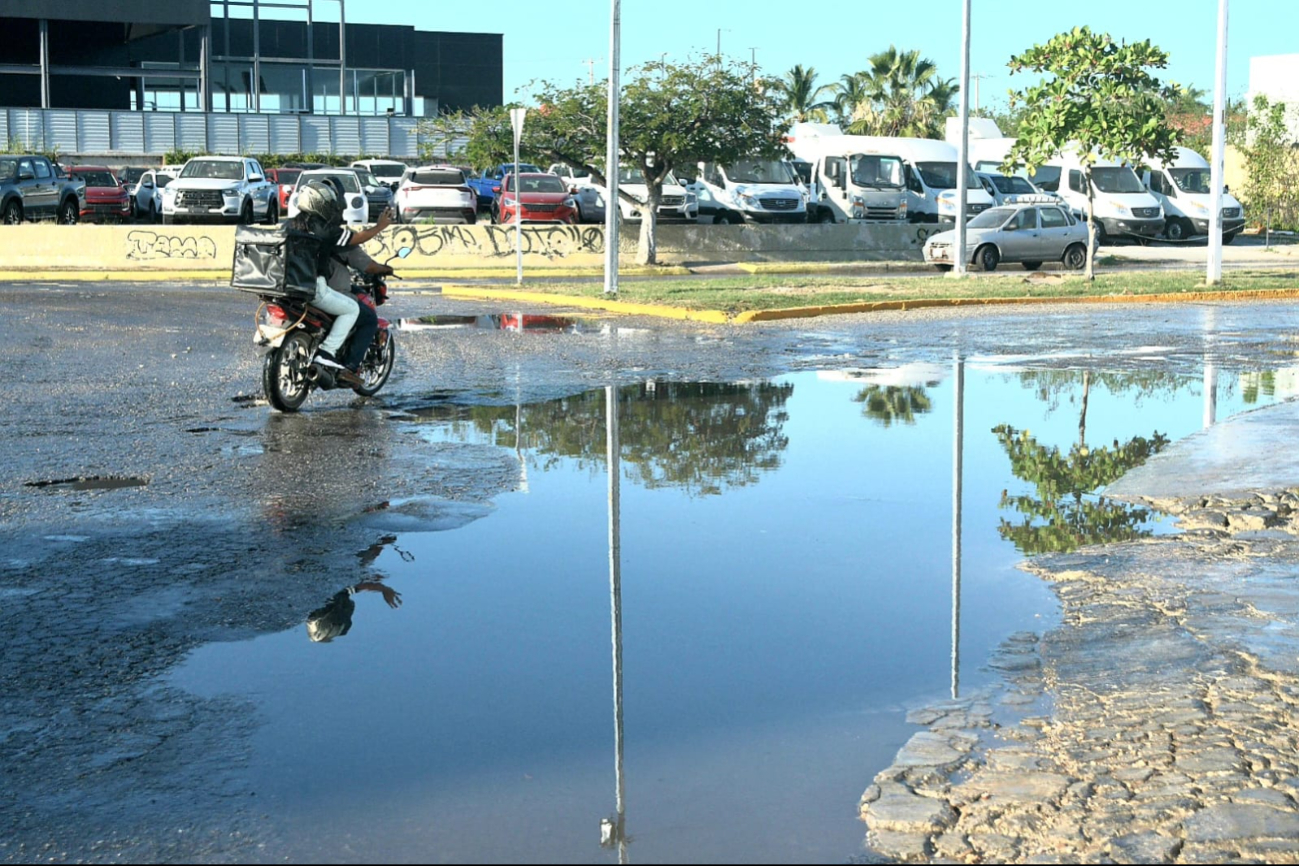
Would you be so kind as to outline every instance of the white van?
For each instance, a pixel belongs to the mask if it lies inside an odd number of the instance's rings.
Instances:
[[[685,187],[696,195],[698,203],[698,221],[704,223],[737,224],[746,222],[767,223],[802,223],[807,221],[807,193],[790,164],[781,159],[744,159],[728,165],[704,162],[698,163],[698,176]]]
[[[557,175],[570,190],[575,190],[574,197],[578,212],[579,222],[604,222],[608,195],[606,187],[596,184],[588,172],[560,163],[553,163],[548,169],[548,173]],[[657,222],[695,222],[697,215],[691,208],[686,189],[670,171],[662,184]],[[622,165],[619,170],[619,189],[637,200],[635,206],[620,195],[619,204],[622,219],[626,221],[638,221],[642,219],[642,210],[648,198],[648,186],[640,169]]]
[[[1211,209],[1211,168],[1209,162],[1196,151],[1184,147],[1177,147],[1174,161],[1166,164],[1155,158],[1149,158],[1142,178],[1146,186],[1163,208],[1166,221],[1164,232],[1168,239],[1176,241],[1208,234]],[[1231,243],[1244,227],[1245,221],[1241,202],[1224,190],[1221,206],[1221,227],[1224,243]]]
[[[843,223],[871,221],[905,221],[909,212],[902,160],[893,149],[880,146],[870,137],[841,134],[837,126],[815,123],[798,123],[784,141],[798,161],[793,163],[808,192],[808,222]]]
[[[1096,220],[1097,244],[1104,244],[1113,238],[1129,238],[1148,239],[1160,236],[1164,230],[1165,218],[1161,204],[1146,188],[1129,165],[1098,159],[1090,168]],[[1045,191],[1057,193],[1080,218],[1086,219],[1088,212],[1088,195],[1083,168],[1076,153],[1070,152],[1052,159],[1029,179]]]

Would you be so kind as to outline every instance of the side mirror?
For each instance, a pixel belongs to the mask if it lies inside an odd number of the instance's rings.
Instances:
[[[20,169],[18,176],[18,180],[33,180],[35,176],[33,171],[28,169]]]
[[[264,176],[254,174],[249,176],[249,182],[255,183],[264,181]]]

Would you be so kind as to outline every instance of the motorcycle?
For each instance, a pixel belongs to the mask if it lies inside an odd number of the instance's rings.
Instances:
[[[396,347],[389,321],[380,316],[377,329],[356,375],[313,363],[312,359],[333,323],[333,317],[304,301],[288,297],[262,296],[256,319],[257,325],[254,343],[270,347],[263,360],[262,383],[266,398],[275,409],[284,412],[297,412],[313,389],[327,390],[349,388],[361,396],[370,397],[378,393],[388,381],[394,366]],[[385,302],[388,294],[386,279],[398,277],[353,272],[352,292],[358,301],[373,309]],[[349,335],[339,354],[346,355],[353,335]]]

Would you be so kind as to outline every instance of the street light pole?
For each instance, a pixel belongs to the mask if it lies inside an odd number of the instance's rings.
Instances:
[[[1222,224],[1221,219],[1225,148],[1226,78],[1228,18],[1228,0],[1219,0],[1217,42],[1216,75],[1214,102],[1213,135],[1213,148],[1211,170],[1211,195],[1209,221],[1208,254],[1206,284],[1215,285],[1222,281]]]
[[[514,154],[514,162],[513,171],[510,178],[514,193],[515,220],[516,236],[515,240],[517,271],[516,284],[522,285],[523,273],[522,246],[521,241],[521,214],[522,210],[521,193],[521,184],[519,178],[519,152],[521,135],[527,109],[519,107],[510,109],[510,114],[513,134]],[[506,191],[502,191],[503,197]]]
[[[967,271],[966,240],[966,223],[968,192],[967,187],[969,167],[969,131],[970,29],[971,0],[964,0],[963,5],[961,54],[960,55],[961,79],[959,116],[960,126],[959,160],[957,167],[957,204],[955,253],[953,274],[958,277],[965,275]]]
[[[616,295],[618,287],[619,245],[619,217],[620,211],[618,201],[620,65],[620,0],[611,0],[610,65],[608,88],[607,137],[605,170],[608,193],[605,206],[605,270],[604,295]]]

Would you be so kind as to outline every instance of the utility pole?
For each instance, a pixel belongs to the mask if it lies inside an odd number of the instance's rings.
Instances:
[[[756,49],[756,47],[750,47],[751,53],[751,73],[753,81],[756,85],[757,79]]]
[[[981,73],[971,73],[970,78],[974,80],[974,100],[973,111],[977,113],[980,107],[980,83],[982,79],[993,77],[989,75]]]
[[[620,156],[619,139],[620,59],[620,0],[611,0],[610,56],[608,92],[606,159],[605,166],[607,197],[606,202],[604,296],[616,296],[618,289],[619,246],[619,226],[620,210],[618,202],[618,180]]]
[[[1222,281],[1222,223],[1221,218],[1224,165],[1227,62],[1228,0],[1219,0],[1217,40],[1216,74],[1213,123],[1213,142],[1211,172],[1211,189],[1206,285],[1216,285]]]
[[[593,86],[594,80],[594,65],[597,61],[597,59],[589,58],[580,62],[587,64],[589,68],[589,78],[588,83]]]
[[[722,32],[730,32],[730,29],[719,28],[717,29],[716,50],[716,59],[718,67],[720,68],[722,64],[721,41],[721,36]]]
[[[957,201],[955,251],[952,274],[958,278],[966,275],[968,258],[966,254],[966,243],[967,239],[966,224],[968,194],[967,183],[969,172],[969,101],[970,59],[970,22],[971,0],[963,0],[962,38],[960,58],[961,78],[959,113],[961,131],[958,150],[959,158],[957,169]]]

